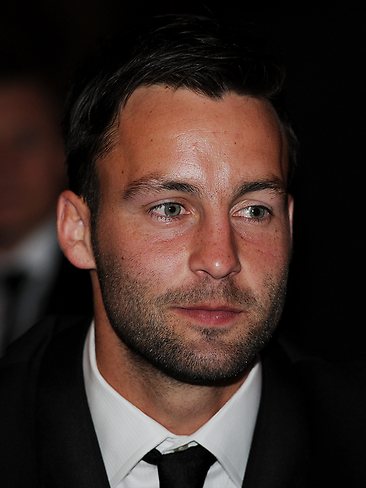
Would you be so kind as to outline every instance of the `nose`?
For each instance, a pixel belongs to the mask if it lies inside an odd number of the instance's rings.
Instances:
[[[207,218],[200,226],[195,235],[189,262],[190,268],[194,273],[210,275],[213,279],[220,279],[239,273],[241,269],[241,265],[235,238],[229,219],[225,218],[219,222],[218,219],[214,219],[210,222]]]

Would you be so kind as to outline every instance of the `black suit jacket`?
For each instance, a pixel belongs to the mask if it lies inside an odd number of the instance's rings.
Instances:
[[[42,318],[48,315],[84,315],[91,314],[93,309],[92,289],[90,275],[88,270],[84,270],[77,268],[71,264],[65,256],[60,251],[59,256],[59,260],[56,273],[40,306],[39,317]]]
[[[0,362],[0,478],[2,488],[108,488],[108,482],[87,402],[83,381],[82,366],[82,351],[86,332],[92,317],[63,319],[51,317],[38,324],[12,345],[10,351]],[[335,364],[316,358],[309,358],[274,342],[262,353],[263,369],[263,388],[260,408],[243,486],[247,488],[261,488],[366,487],[366,477],[364,445],[366,438],[365,395],[360,387],[365,388],[365,365],[363,360]]]

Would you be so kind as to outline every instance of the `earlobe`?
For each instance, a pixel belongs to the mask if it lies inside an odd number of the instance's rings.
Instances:
[[[74,266],[84,269],[95,269],[95,263],[91,244],[90,231],[90,212],[85,202],[73,192],[66,190],[59,197],[57,208],[57,230],[60,247],[67,258]]]

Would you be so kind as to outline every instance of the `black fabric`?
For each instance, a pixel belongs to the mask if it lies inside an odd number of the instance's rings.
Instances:
[[[44,299],[40,313],[40,319],[50,315],[80,315],[87,315],[93,312],[92,289],[89,270],[77,268],[70,263],[62,253],[59,260],[58,272]]]
[[[200,445],[196,445],[183,450],[177,450],[176,452],[162,455],[157,449],[153,449],[143,457],[144,461],[158,466],[159,484],[160,488],[202,488],[209,469],[216,459],[210,452]]]
[[[91,316],[70,318],[50,317],[36,325],[22,338],[14,342],[5,356],[0,361],[0,487],[8,488],[110,488],[87,401],[82,373],[82,351]],[[358,488],[366,486],[365,446],[366,442],[366,361],[364,357],[349,361],[330,362],[323,359],[294,354],[289,344],[281,345],[275,338],[262,354],[263,376],[262,396],[243,484],[243,488],[306,488],[327,487]]]
[[[38,391],[35,408],[35,436],[39,459],[37,468],[42,485],[48,488],[109,488],[108,481],[87,401],[82,370],[82,358],[86,332],[91,320],[90,318],[86,323],[81,324],[77,321],[71,326],[56,335],[50,343],[46,351],[39,371],[38,384]]]

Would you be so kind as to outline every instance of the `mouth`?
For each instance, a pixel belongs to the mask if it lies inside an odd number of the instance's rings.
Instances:
[[[213,305],[192,305],[188,307],[174,307],[174,310],[179,314],[199,325],[204,326],[229,326],[234,323],[243,312],[243,310],[231,306]]]

